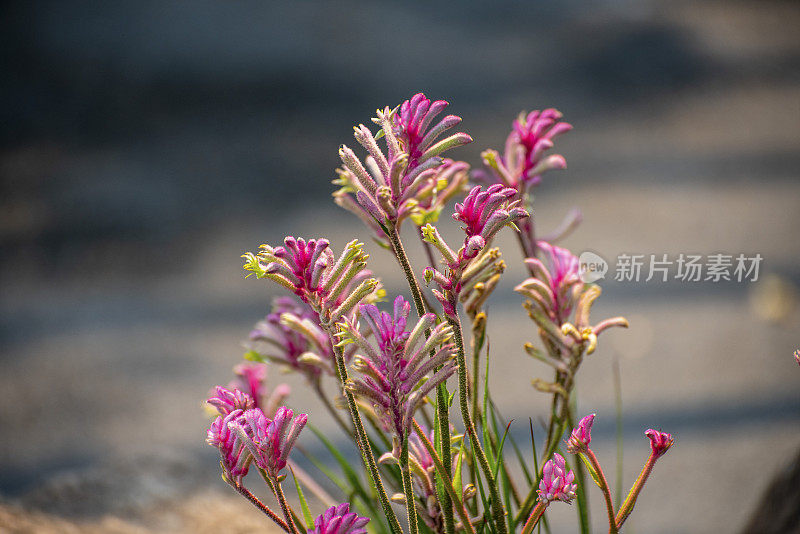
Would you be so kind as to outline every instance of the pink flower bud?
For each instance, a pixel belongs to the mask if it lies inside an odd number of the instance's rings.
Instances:
[[[673,444],[674,440],[671,434],[651,429],[645,430],[645,434],[650,440],[652,453],[656,459],[664,455]]]
[[[591,441],[591,429],[596,414],[590,414],[581,419],[577,427],[572,432],[567,444],[567,450],[571,453],[576,454],[585,451],[588,447]]]

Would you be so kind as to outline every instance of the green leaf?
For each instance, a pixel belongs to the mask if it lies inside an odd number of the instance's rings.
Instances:
[[[583,462],[587,469],[589,474],[598,487],[603,488],[598,474],[592,465],[590,461],[586,455],[582,453],[578,454],[578,455]]]
[[[311,513],[299,482],[293,471],[290,466],[293,477],[299,501],[300,501],[303,516],[306,528],[309,529],[313,528],[314,518]]]
[[[457,458],[454,476],[453,481],[453,486],[455,491],[457,495],[461,495],[463,490],[463,461],[465,454],[465,441],[467,440],[462,440],[461,446],[460,446]]]
[[[495,480],[499,479],[498,478],[499,468],[502,463],[503,455],[503,449],[505,441],[508,435],[511,424],[511,422],[509,422],[505,430],[501,440],[498,446],[497,453],[497,461],[494,470],[493,475]]]

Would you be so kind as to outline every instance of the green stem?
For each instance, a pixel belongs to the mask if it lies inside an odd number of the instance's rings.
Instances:
[[[292,531],[283,519],[282,519],[274,512],[270,509],[259,499],[246,488],[243,486],[232,482],[228,483],[239,493],[247,499],[268,517],[274,521],[281,529],[290,534],[292,533]]]
[[[417,312],[420,317],[430,310],[426,307],[421,290],[410,264],[400,238],[399,233],[395,227],[388,235],[395,255],[407,279],[412,296]]]
[[[300,534],[300,532],[296,524],[295,524],[292,511],[287,502],[280,483],[276,481],[274,485],[275,493],[285,518],[286,522],[290,527],[292,532],[295,534]]]
[[[541,501],[537,503],[537,504],[524,526],[522,530],[521,534],[530,534],[540,519],[543,515],[546,508],[547,508],[547,504]]]
[[[470,412],[467,385],[466,359],[462,332],[460,322],[457,317],[448,317],[447,319],[453,330],[457,351],[460,407],[464,424],[470,439],[473,452],[477,458],[488,484],[492,501],[492,508],[496,531],[500,534],[506,534],[507,530],[505,519],[505,512],[494,476],[478,437]]]
[[[600,482],[600,488],[603,494],[605,501],[609,523],[609,534],[615,534],[618,532],[614,513],[613,504],[609,487],[605,476],[598,460],[596,456],[592,450],[587,448],[585,453],[594,470],[597,475]]]
[[[415,498],[413,491],[409,463],[408,438],[408,432],[403,436],[400,457],[400,464],[402,479],[403,491],[405,495],[406,507],[408,518],[409,532],[412,534],[418,534],[418,528]]]
[[[430,308],[424,298],[418,282],[411,267],[398,231],[395,227],[388,234],[395,256],[403,271],[414,301],[417,314],[421,318]],[[445,381],[437,387],[437,408],[439,423],[439,434],[441,438],[441,451],[442,457],[447,459],[451,458],[449,409],[448,403],[449,395]],[[445,492],[441,494],[441,507],[444,517],[446,534],[454,534],[454,519],[453,504],[448,494]]]
[[[642,471],[632,487],[625,500],[619,510],[615,519],[616,528],[620,529],[634,508],[637,499],[640,492],[651,472],[657,458],[652,452]]]
[[[336,347],[334,342],[334,351],[337,374],[341,384],[348,406],[353,424],[356,431],[356,443],[361,453],[362,459],[368,471],[373,489],[377,492],[386,519],[393,534],[403,534],[402,528],[391,505],[380,477],[379,471],[370,447],[370,443],[362,422],[354,397],[345,387],[348,376],[341,348]],[[330,338],[334,341],[333,332],[328,331]]]

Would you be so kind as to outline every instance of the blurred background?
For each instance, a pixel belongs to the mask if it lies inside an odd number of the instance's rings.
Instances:
[[[0,11],[0,528],[12,532],[251,532],[270,527],[220,481],[215,451],[203,443],[208,420],[201,404],[211,386],[228,382],[250,328],[265,312],[276,288],[242,277],[240,253],[288,235],[329,236],[337,248],[354,237],[369,241],[371,235],[330,200],[339,144],[353,144],[351,126],[368,122],[377,107],[394,106],[418,91],[447,100],[476,142],[451,154],[477,165],[482,148],[501,148],[518,111],[557,106],[575,129],[556,143],[570,169],[547,175],[535,198],[539,228],[553,229],[570,208],[580,206],[585,222],[565,243],[574,251],[593,250],[613,263],[619,253],[763,255],[756,283],[601,282],[604,291],[593,317],[627,316],[632,328],[605,334],[578,382],[580,413],[597,412],[597,454],[611,474],[616,462],[613,365],[620,367],[624,421],[624,488],[630,487],[650,449],[641,432],[650,426],[674,433],[677,444],[661,462],[630,519],[628,533],[731,532],[742,529],[773,476],[787,470],[800,445],[800,371],[791,354],[800,347],[798,306],[800,201],[800,4],[793,2],[526,1],[463,2],[444,8],[423,1],[392,2],[37,2],[5,2]],[[511,288],[524,277],[513,238],[501,239],[509,269],[491,304],[494,395],[522,434],[529,418],[546,414],[547,397],[530,387],[530,377],[550,375],[520,349],[537,335]],[[291,406],[311,412],[315,424],[338,435],[301,381],[273,373],[271,381],[292,384]],[[372,269],[383,276],[391,293],[405,290],[399,270],[379,247],[371,246]],[[577,528],[573,508],[553,509],[558,532]],[[600,492],[593,494],[593,523],[602,531]]]

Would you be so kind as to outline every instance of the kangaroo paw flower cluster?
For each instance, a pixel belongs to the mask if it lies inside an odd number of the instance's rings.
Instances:
[[[245,411],[235,420],[228,423],[229,427],[233,429],[250,452],[257,466],[266,471],[271,478],[277,479],[281,471],[286,465],[289,454],[300,433],[306,424],[308,417],[305,413],[295,416],[292,410],[282,406],[277,411],[273,419],[267,418],[261,410],[254,409]]]
[[[375,135],[362,124],[355,128],[355,138],[369,154],[363,164],[350,147],[343,145],[339,152],[343,165],[337,172],[339,178],[333,182],[342,187],[334,194],[337,204],[355,213],[380,235],[387,230],[399,226],[402,221],[413,214],[417,214],[422,204],[428,212],[436,207],[437,201],[430,198],[434,190],[447,192],[439,197],[442,202],[456,193],[466,178],[466,164],[445,163],[441,156],[445,151],[471,142],[472,138],[464,133],[456,133],[437,141],[441,135],[461,122],[461,118],[454,115],[447,115],[434,125],[434,121],[449,104],[442,100],[432,102],[420,92],[395,110],[387,108],[378,111],[374,122],[381,126],[380,135],[385,139],[386,151],[380,149]]]
[[[253,457],[234,430],[229,426],[242,416],[243,410],[235,410],[224,416],[218,416],[211,425],[207,432],[207,443],[219,450],[221,458],[220,462],[223,472],[223,477],[240,485],[243,477],[247,474]]]
[[[434,325],[435,317],[432,313],[423,316],[411,331],[406,329],[410,305],[401,295],[394,300],[393,315],[381,312],[373,305],[360,305],[360,313],[375,343],[370,343],[353,322],[347,320],[339,325],[341,343],[354,343],[363,354],[356,354],[353,360],[353,367],[361,374],[360,378],[350,380],[346,386],[353,394],[372,404],[385,429],[393,435],[396,455],[399,455],[400,442],[410,429],[410,422],[419,406],[431,391],[455,372],[454,345],[448,342],[453,330],[444,322],[426,333]]]
[[[293,292],[314,311],[324,324],[333,324],[354,309],[359,302],[379,299],[383,293],[378,279],[370,278],[371,272],[366,269],[366,262],[369,256],[363,250],[363,245],[357,241],[350,242],[338,260],[330,249],[328,239],[312,239],[308,241],[287,237],[284,241],[284,246],[274,247],[262,244],[258,254],[250,253],[243,255],[246,261],[244,268],[260,278],[266,278]]]
[[[545,156],[546,152],[554,146],[553,141],[556,137],[573,129],[570,124],[560,121],[562,114],[554,109],[546,109],[542,111],[535,110],[527,114],[523,113],[514,121],[512,130],[507,139],[504,153],[502,157],[496,150],[487,150],[482,153],[484,163],[487,167],[486,171],[476,173],[476,179],[485,182],[498,182],[518,190],[521,196],[531,187],[541,183],[541,175],[550,170],[566,169],[566,159],[560,155]]]
[[[315,519],[313,527],[308,529],[308,534],[366,534],[367,531],[365,527],[369,523],[370,519],[366,517],[361,517],[355,512],[351,512],[349,508],[349,503],[344,503],[337,506],[333,506],[329,508]]]
[[[442,305],[447,316],[455,316],[455,308],[459,299],[466,300],[462,295],[476,288],[477,284],[496,283],[496,277],[505,269],[505,264],[499,260],[499,251],[495,249],[486,249],[487,245],[502,227],[513,224],[517,220],[528,216],[528,212],[519,206],[519,200],[512,200],[515,194],[514,190],[496,184],[483,191],[478,185],[472,189],[462,203],[456,204],[453,218],[464,223],[463,229],[466,234],[462,247],[456,252],[449,246],[436,228],[430,224],[422,228],[424,240],[434,246],[442,256],[445,265],[444,272],[432,267],[425,268],[424,277],[426,282],[435,281],[440,288],[433,290],[433,294]]]
[[[554,453],[553,458],[545,464],[538,491],[539,500],[546,503],[558,500],[569,503],[574,499],[576,495],[575,491],[577,486],[574,482],[575,478],[573,471],[566,468],[565,460],[559,453]]]
[[[268,315],[256,323],[245,342],[247,362],[235,367],[235,380],[210,392],[205,406],[215,417],[206,431],[207,442],[218,450],[223,479],[287,534],[365,534],[368,529],[387,534],[515,534],[531,534],[553,501],[576,502],[583,518],[587,517],[587,473],[603,492],[611,534],[619,533],[656,463],[674,443],[672,435],[648,428],[651,454],[624,502],[615,510],[605,475],[591,447],[594,413],[583,417],[566,437],[562,434],[573,425],[575,381],[584,357],[596,351],[598,335],[613,326],[629,326],[622,316],[591,323],[590,310],[602,291],[583,277],[577,256],[557,244],[582,218],[575,210],[551,236],[536,236],[532,191],[546,171],[566,168],[564,156],[549,153],[555,138],[572,129],[553,108],[521,114],[514,123],[502,155],[493,149],[482,152],[484,167],[470,174],[470,164],[443,157],[447,151],[473,141],[468,134],[454,130],[462,118],[444,113],[449,103],[419,93],[395,106],[376,111],[377,132],[360,123],[353,133],[363,155],[344,145],[340,147],[334,201],[358,216],[397,262],[407,281],[411,302],[399,295],[384,309],[385,290],[367,266],[368,256],[362,243],[353,239],[337,255],[328,239],[287,236],[280,245],[265,244],[243,255],[246,275],[271,282],[289,294],[274,299]],[[519,264],[530,276],[516,286],[540,342],[523,344],[526,353],[549,366],[549,379],[533,378],[534,387],[550,396],[544,443],[531,445],[544,451],[539,472],[531,472],[526,464],[513,465],[514,433],[489,392],[489,297],[499,288],[507,259],[492,242],[504,227],[511,227],[523,253]],[[301,375],[324,406],[338,435],[311,428],[331,455],[329,463],[315,456],[313,447],[301,449],[314,466],[310,474],[289,457],[309,419],[286,405],[289,386],[266,387],[269,367]],[[414,224],[424,265],[412,263],[399,229],[407,218]],[[435,225],[447,223],[440,215],[448,209],[464,233],[462,242],[451,248]],[[247,487],[253,465],[280,509],[278,514]],[[295,485],[301,513],[293,509],[282,488],[289,473]],[[311,492],[326,510],[314,519],[305,492]],[[358,455],[347,455],[338,449],[343,444],[356,447]],[[359,456],[366,476],[361,476],[350,459]],[[334,484],[319,484],[316,476],[328,476]],[[393,504],[405,504],[405,514],[397,514]],[[343,477],[329,464],[337,462]],[[472,322],[464,328],[463,314]]]

